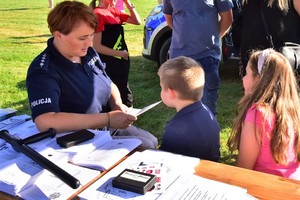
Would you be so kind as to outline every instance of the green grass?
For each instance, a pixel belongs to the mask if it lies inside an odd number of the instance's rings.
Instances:
[[[48,1],[42,0],[30,1],[32,0],[24,0],[20,1],[14,0],[0,2],[0,91],[0,108],[11,107],[17,109],[19,114],[30,114],[25,83],[27,69],[32,60],[46,47],[46,42],[50,35],[47,25],[46,19],[49,11],[48,6]],[[134,107],[140,108],[156,101],[160,100],[160,94],[159,79],[157,75],[157,63],[147,60],[141,56],[144,20],[151,10],[157,3],[157,0],[130,0],[135,4],[136,8],[142,19],[143,24],[139,26],[129,25],[125,25],[125,35],[131,58],[130,85],[134,95]],[[221,128],[221,161],[228,164],[232,164],[234,160],[231,157],[227,149],[226,144],[232,121],[235,114],[235,107],[242,94],[241,83],[238,77],[236,64],[232,63],[225,63],[231,67],[220,66],[220,74],[222,82],[219,94],[218,107],[218,118]],[[175,113],[175,110],[168,108],[161,103],[159,106],[140,116],[136,125],[149,131],[155,135],[160,139],[164,130],[165,125]],[[54,0],[55,4],[62,1]],[[91,1],[83,0],[87,4]]]

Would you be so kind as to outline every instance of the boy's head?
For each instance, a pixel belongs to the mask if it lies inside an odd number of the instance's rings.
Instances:
[[[171,59],[162,64],[158,71],[158,74],[160,78],[161,93],[162,100],[166,103],[164,97],[166,95],[170,92],[171,93],[175,91],[177,95],[177,99],[182,100],[188,100],[197,101],[201,99],[203,95],[204,82],[204,72],[200,64],[193,59],[183,56]]]

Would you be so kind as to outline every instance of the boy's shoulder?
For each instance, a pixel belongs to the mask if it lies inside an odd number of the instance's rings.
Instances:
[[[182,108],[180,111],[178,111],[176,115],[179,115],[191,112],[191,111],[198,112],[196,113],[201,112],[206,112],[206,109],[209,113],[210,112],[204,104],[199,100],[200,101],[191,101],[191,103]],[[204,107],[204,111],[203,109]]]

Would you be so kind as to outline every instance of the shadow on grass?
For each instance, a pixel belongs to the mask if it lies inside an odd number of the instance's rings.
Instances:
[[[23,91],[26,91],[27,90],[26,85],[26,80],[22,80],[24,81],[21,81],[16,84],[19,89]]]
[[[12,44],[36,44],[40,43],[44,44],[48,42],[47,41],[51,36],[51,34],[44,34],[42,35],[25,36],[23,37],[24,36],[15,37],[11,37],[8,39],[12,40],[9,42]]]
[[[7,107],[11,107],[17,110],[17,114],[19,115],[22,114],[26,114],[30,115],[31,113],[29,105],[28,98],[24,98],[26,99],[20,99],[19,101],[15,101],[5,104],[1,105],[6,108]],[[25,80],[24,80],[17,83],[16,86],[20,91],[21,92],[23,92],[27,90]]]
[[[10,37],[10,39],[18,39],[16,40],[21,39],[26,39],[37,38],[41,38],[46,37],[47,39],[51,37],[53,35],[49,34],[41,34],[43,35],[38,35],[28,36],[24,36],[20,37],[22,36],[16,37]]]
[[[31,113],[28,100],[27,98],[25,99],[11,103],[10,104],[10,105],[6,107],[12,107],[17,109],[18,115],[24,114],[31,115]]]
[[[15,102],[14,102],[12,106],[17,108],[18,112],[18,114],[26,114],[30,115],[31,113],[30,109],[29,104],[28,98],[25,98],[25,99]],[[18,82],[16,85],[19,90],[23,91],[27,91],[26,84],[26,80],[25,80]]]
[[[39,10],[45,7],[24,7],[22,8],[4,8],[0,9],[0,11],[9,11],[9,12],[13,11],[17,11],[32,10]]]

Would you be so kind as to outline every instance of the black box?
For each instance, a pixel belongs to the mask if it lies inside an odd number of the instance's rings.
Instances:
[[[153,187],[156,182],[156,175],[141,172],[133,170],[127,169],[126,169],[116,177],[114,178],[112,182],[112,186],[121,189],[126,190],[140,194],[144,194]]]
[[[78,144],[88,140],[94,138],[95,134],[86,129],[83,129],[78,131],[62,136],[57,138],[56,140],[59,145],[64,148],[67,148]]]

